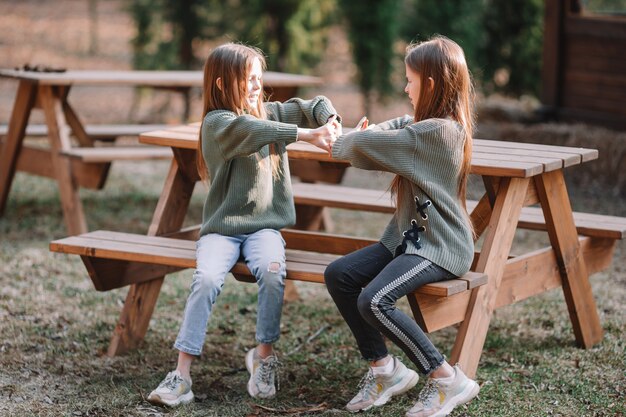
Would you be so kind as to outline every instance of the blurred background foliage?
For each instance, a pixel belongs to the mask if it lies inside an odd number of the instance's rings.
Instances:
[[[524,94],[538,95],[541,87],[541,74],[543,23],[543,0],[359,0],[181,0],[129,0],[129,9],[137,29],[133,43],[135,69],[200,69],[206,56],[199,56],[200,45],[205,41],[240,41],[260,48],[267,54],[269,70],[299,73],[312,73],[325,52],[328,32],[334,24],[346,28],[357,70],[357,83],[367,101],[382,98],[398,90],[391,85],[396,61],[400,62],[406,43],[428,39],[434,34],[449,36],[463,47],[478,88],[486,94],[497,92],[517,96]]]

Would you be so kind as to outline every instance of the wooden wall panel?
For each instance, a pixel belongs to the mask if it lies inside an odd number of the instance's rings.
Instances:
[[[604,125],[611,128],[626,129],[626,85],[626,16],[595,16],[572,11],[571,2],[567,0],[546,0],[544,48],[543,88],[542,101],[547,111],[558,119],[580,121]]]

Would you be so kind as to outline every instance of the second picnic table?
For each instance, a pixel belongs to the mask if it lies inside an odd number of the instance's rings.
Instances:
[[[135,159],[148,159],[172,157],[166,148],[149,149],[144,147],[117,149],[95,147],[94,135],[84,123],[68,99],[71,88],[78,85],[100,86],[105,87],[120,86],[146,87],[184,90],[193,87],[202,87],[203,73],[199,71],[110,71],[74,70],[58,72],[45,72],[10,69],[0,69],[0,77],[14,79],[19,82],[6,136],[0,147],[0,217],[4,212],[15,172],[19,170],[36,175],[53,178],[57,181],[65,221],[69,235],[87,232],[87,223],[79,196],[79,187],[99,189],[103,187],[112,160]],[[296,95],[297,88],[317,85],[322,81],[316,77],[267,71],[264,75],[264,88],[273,100],[283,101]],[[49,139],[49,149],[23,146],[31,113],[36,107],[44,111],[46,129],[43,134]],[[150,126],[133,125],[133,129],[115,129],[107,135],[137,134],[142,131],[153,130]],[[75,147],[70,136],[72,132],[80,147]]]

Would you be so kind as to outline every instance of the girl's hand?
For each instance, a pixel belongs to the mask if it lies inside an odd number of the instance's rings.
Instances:
[[[363,116],[358,123],[355,129],[355,130],[360,131],[368,129],[369,121],[366,116]]]
[[[333,115],[328,119],[327,124],[330,123],[334,129],[336,137],[338,137],[342,135],[342,125],[339,121],[337,115]]]
[[[337,137],[336,116],[332,116],[326,124],[315,129],[310,129],[298,128],[298,140],[308,142],[328,152],[330,156],[332,145]],[[339,133],[341,133],[341,129],[339,129]]]

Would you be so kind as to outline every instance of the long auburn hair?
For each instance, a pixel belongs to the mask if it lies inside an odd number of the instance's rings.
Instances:
[[[431,118],[450,118],[462,125],[465,136],[463,158],[460,170],[460,177],[458,189],[458,197],[467,215],[466,198],[467,179],[470,174],[474,124],[474,117],[472,107],[474,92],[471,78],[462,48],[458,44],[446,37],[438,35],[425,42],[409,45],[406,50],[405,63],[408,67],[420,76],[421,88],[414,114],[414,123]],[[404,186],[401,176],[396,176],[391,183],[391,191],[397,200],[401,194],[401,190]],[[429,77],[433,80],[434,88],[428,89]]]
[[[261,119],[268,118],[263,103],[263,93],[261,93],[255,107],[251,107],[247,100],[248,93],[247,88],[248,78],[255,58],[259,60],[264,71],[266,67],[265,57],[260,49],[248,45],[233,43],[228,43],[217,47],[211,51],[206,60],[204,67],[202,124],[200,129],[197,152],[197,167],[200,178],[204,181],[210,180],[208,168],[202,153],[202,127],[205,115],[211,111],[221,109],[231,111],[238,115],[249,114]],[[273,174],[276,178],[279,172],[279,156],[273,143],[270,147],[270,162]],[[221,79],[221,89],[217,84],[217,79]]]

